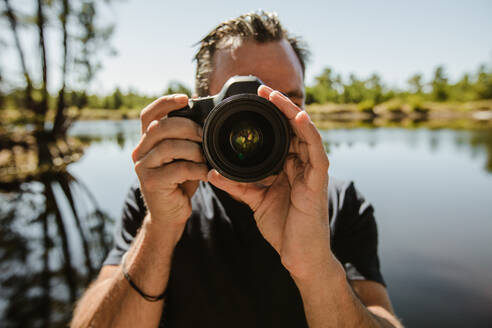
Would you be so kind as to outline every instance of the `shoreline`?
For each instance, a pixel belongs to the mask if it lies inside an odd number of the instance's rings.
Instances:
[[[427,103],[419,108],[413,108],[407,104],[396,107],[390,107],[384,103],[370,108],[361,108],[356,104],[314,104],[306,105],[306,110],[314,122],[323,124],[329,122],[337,125],[352,125],[356,123],[379,126],[396,125],[407,126],[409,121],[413,123],[430,122],[441,122],[445,125],[458,121],[469,121],[492,127],[492,99],[474,102],[462,103]],[[111,120],[115,121],[133,119],[139,119],[141,109],[101,109],[85,108],[81,109],[69,108],[67,112],[69,118],[74,121]],[[33,120],[32,112],[14,109],[5,109],[0,111],[1,127],[29,125]],[[51,111],[48,116],[52,118],[55,112]]]

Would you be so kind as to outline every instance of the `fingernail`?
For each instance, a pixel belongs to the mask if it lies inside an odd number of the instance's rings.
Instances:
[[[265,88],[268,92],[272,92],[273,90],[273,89],[266,85],[261,85],[260,88]]]
[[[303,111],[300,112],[296,115],[302,118],[300,119],[304,119],[308,122],[312,123],[312,121],[310,117],[307,112]]]
[[[174,101],[179,103],[183,103],[187,101],[188,97],[184,94],[178,94],[174,95]]]

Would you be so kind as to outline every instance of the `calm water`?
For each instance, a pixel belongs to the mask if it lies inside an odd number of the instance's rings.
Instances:
[[[374,205],[379,226],[382,269],[395,310],[407,327],[491,327],[492,318],[492,131],[468,131],[379,128],[322,131],[331,163],[330,170],[331,176],[354,181],[357,187]],[[25,184],[21,198],[18,194],[0,195],[3,225],[0,249],[2,291],[0,295],[0,325],[62,325],[69,318],[70,300],[81,293],[91,274],[87,264],[96,272],[110,242],[111,220],[119,218],[122,202],[129,187],[136,179],[129,154],[138,141],[140,124],[136,121],[98,121],[94,122],[79,122],[70,130],[72,135],[91,142],[81,160],[69,166],[72,195],[77,199],[75,207],[85,215],[79,215],[83,225],[80,229],[74,224],[66,224],[67,243],[55,240],[51,246],[43,235],[55,236],[57,229],[39,224],[27,225],[25,220],[18,218],[25,212],[36,212],[36,190],[41,190],[43,185],[39,183]],[[53,192],[62,217],[75,216],[62,182],[57,182]],[[27,239],[34,239],[52,249],[49,259],[35,247],[12,250],[16,240],[20,245]],[[86,231],[86,236],[96,236],[88,239],[86,253],[79,231]],[[42,304],[49,300],[48,315],[32,304]],[[72,282],[76,287],[63,287],[70,279],[70,272],[74,277]],[[68,255],[74,270],[64,265]],[[54,277],[47,283],[43,279],[49,272]],[[14,215],[7,215],[8,210],[16,210]],[[9,227],[5,228],[6,218],[10,218]],[[24,318],[27,314],[32,315],[29,322]],[[34,283],[19,283],[27,279]],[[21,202],[14,202],[16,196]],[[29,222],[37,222],[35,217]]]

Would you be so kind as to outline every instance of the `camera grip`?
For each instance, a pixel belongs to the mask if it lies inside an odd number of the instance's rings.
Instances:
[[[190,119],[199,124],[201,124],[201,116],[200,112],[188,106],[183,107],[183,108],[173,111],[168,114],[168,117],[182,117]]]

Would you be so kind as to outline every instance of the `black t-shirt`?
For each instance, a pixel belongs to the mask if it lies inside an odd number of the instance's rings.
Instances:
[[[257,227],[251,211],[248,206],[234,200],[226,193],[202,181],[192,200],[192,212],[182,236],[175,249],[172,262],[167,295],[161,322],[164,327],[307,327],[302,301],[298,289],[286,269],[282,266],[279,255],[262,236]],[[377,228],[372,206],[357,192],[353,184],[329,179],[329,206],[332,251],[345,268],[348,279],[357,280],[366,279],[385,284],[380,269],[377,248]],[[141,224],[146,212],[138,185],[132,187],[125,202],[122,219],[117,225],[113,247],[103,265],[119,265],[123,254],[127,251]]]

